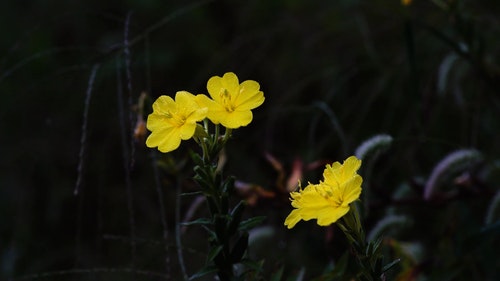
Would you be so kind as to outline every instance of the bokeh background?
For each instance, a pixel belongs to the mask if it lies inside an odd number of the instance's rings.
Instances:
[[[264,215],[268,217],[254,233],[250,253],[255,260],[264,260],[264,277],[283,268],[283,280],[309,280],[318,276],[347,249],[346,242],[336,227],[321,228],[313,222],[302,223],[288,231],[282,224],[291,207],[282,188],[295,170],[303,181],[318,182],[325,163],[346,159],[364,141],[377,134],[391,135],[393,142],[362,171],[364,178],[365,227],[369,232],[386,219],[385,243],[388,258],[403,259],[391,276],[403,280],[496,280],[500,265],[498,212],[500,169],[500,67],[500,1],[435,0],[309,1],[180,1],[2,1],[0,5],[0,165],[0,280],[183,280],[183,269],[189,277],[202,267],[207,248],[205,232],[197,227],[180,228],[178,224],[193,212],[192,219],[206,214],[205,206],[194,197],[178,197],[181,192],[197,190],[190,180],[193,166],[186,154],[189,147],[195,149],[192,141],[166,156],[146,147],[141,135],[132,136],[138,120],[149,114],[151,102],[161,94],[174,95],[179,89],[204,94],[209,77],[233,71],[243,80],[258,80],[267,100],[255,112],[252,124],[236,131],[226,151],[225,173],[237,176],[240,186],[252,186],[253,193],[241,195],[251,201],[245,216]],[[476,156],[446,169],[435,198],[424,200],[424,189],[437,165],[450,153],[473,148]],[[139,109],[141,92],[147,95],[142,113]]]

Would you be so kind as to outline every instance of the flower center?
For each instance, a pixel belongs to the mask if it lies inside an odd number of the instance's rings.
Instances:
[[[342,196],[339,196],[338,187],[336,191],[332,186],[323,183],[320,187],[321,188],[317,188],[318,193],[335,207],[342,205]]]
[[[235,107],[231,100],[231,96],[228,90],[226,89],[222,89],[219,95],[222,103],[227,112],[233,112],[235,108]]]
[[[180,127],[185,124],[185,122],[187,118],[185,115],[186,114],[172,113],[171,111],[167,111],[166,113],[166,117],[170,119],[171,124],[175,126],[176,127]]]

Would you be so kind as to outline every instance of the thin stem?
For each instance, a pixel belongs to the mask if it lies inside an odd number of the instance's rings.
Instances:
[[[224,144],[228,141],[231,136],[232,132],[232,129],[230,128],[226,128],[225,133],[223,140],[223,144]]]
[[[155,181],[155,185],[158,198],[159,207],[160,215],[160,220],[162,225],[163,235],[163,241],[165,248],[165,263],[166,275],[170,278],[170,258],[167,241],[168,241],[168,230],[166,212],[164,200],[164,196],[161,185],[160,181],[160,177],[157,164],[156,163],[156,155],[152,150],[151,154],[153,170]]]
[[[127,138],[128,135],[127,130],[125,123],[126,122],[124,109],[125,107],[123,97],[123,92],[121,75],[119,70],[120,68],[120,61],[117,57],[117,66],[116,70],[117,80],[117,97],[119,120],[120,124],[121,144],[122,148],[123,162],[125,174],[125,181],[127,197],[127,207],[129,214],[130,241],[131,255],[131,264],[134,268],[136,254],[135,219],[135,214],[133,202],[133,194],[131,174],[131,168],[130,161],[131,155],[128,147]]]
[[[182,274],[184,280],[188,280],[188,277],[184,260],[182,248],[181,231],[180,220],[180,216],[181,194],[181,180],[177,178],[177,192],[176,196],[175,213],[175,234],[176,238],[177,254]]]
[[[214,138],[215,142],[213,143],[216,143],[219,137],[220,131],[220,126],[221,125],[217,124],[215,126],[215,133]]]
[[[219,141],[220,133],[220,124],[215,125],[215,132],[208,137],[200,141],[203,152],[203,165],[196,169],[197,177],[203,179],[202,186],[204,190],[205,198],[209,206],[213,230],[217,238],[210,244],[213,249],[222,247],[221,251],[217,254],[213,261],[217,269],[217,275],[221,281],[232,280],[234,275],[233,270],[233,262],[231,259],[231,247],[230,243],[232,234],[228,232],[228,226],[231,218],[228,213],[227,199],[230,194],[223,190],[224,183],[220,183],[218,177],[218,171],[216,161],[219,151],[224,145],[229,136],[226,134],[222,142]],[[204,122],[205,128],[208,134],[208,123]],[[227,133],[231,131],[226,130]]]

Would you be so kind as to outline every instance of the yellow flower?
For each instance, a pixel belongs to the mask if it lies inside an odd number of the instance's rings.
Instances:
[[[350,209],[349,204],[358,199],[361,193],[362,178],[357,173],[362,161],[352,156],[345,160],[343,164],[336,162],[331,165],[326,165],[323,175],[324,180],[317,184],[310,184],[303,189],[296,192],[291,192],[291,203],[294,208],[285,221],[284,225],[291,229],[301,220],[307,221],[313,219],[317,219],[317,224],[321,226],[327,226],[335,222],[347,213]]]
[[[246,80],[240,84],[237,76],[231,72],[223,74],[223,77],[215,76],[208,80],[207,87],[211,99],[204,95],[197,95],[197,101],[202,105],[208,107],[208,112],[207,117],[215,124],[222,124],[224,127],[233,129],[248,125],[252,121],[253,117],[251,110],[261,105],[264,101],[264,97],[263,92],[259,90],[260,86],[258,82],[251,80]]]
[[[412,2],[412,0],[401,0],[401,4],[404,6],[409,6]]]
[[[208,109],[199,105],[196,101],[195,96],[188,92],[184,91],[176,92],[175,101],[171,97],[163,95],[159,97],[153,104],[153,112],[148,116],[147,123],[147,129],[152,132],[146,141],[146,145],[151,148],[156,147],[162,152],[169,152],[178,148],[180,144],[181,140],[185,140],[189,139],[194,135],[196,127],[196,122],[202,120],[206,117]]]

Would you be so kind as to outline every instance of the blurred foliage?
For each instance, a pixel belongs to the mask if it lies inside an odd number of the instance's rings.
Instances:
[[[235,175],[242,186],[249,186],[253,204],[244,216],[268,216],[262,228],[250,235],[250,254],[263,261],[264,275],[279,280],[309,280],[342,262],[347,243],[336,227],[320,228],[310,221],[287,231],[282,222],[290,210],[288,195],[280,187],[295,171],[305,182],[318,180],[324,164],[351,156],[359,145],[377,133],[392,136],[391,146],[377,156],[363,172],[365,229],[383,229],[387,261],[400,257],[402,262],[390,271],[392,280],[496,280],[500,265],[498,208],[498,198],[500,167],[499,27],[500,3],[496,1],[415,0],[406,6],[395,0],[283,1],[140,1],[3,1],[0,5],[0,26],[3,38],[0,42],[0,166],[0,279],[27,280],[181,280],[178,253],[181,249],[189,276],[202,267],[208,249],[201,229],[193,227],[179,229],[178,224],[192,210],[195,217],[207,210],[205,204],[195,205],[196,197],[177,197],[180,192],[194,191],[192,165],[184,149],[162,156],[145,147],[140,138],[133,142],[130,137],[137,118],[128,100],[135,104],[144,90],[151,99],[183,89],[196,93],[204,92],[207,78],[233,70],[240,78],[259,81],[267,101],[254,114],[254,122],[237,132],[225,152],[227,174]],[[441,182],[436,196],[428,200],[423,199],[424,186],[438,163],[453,151],[472,148],[483,155],[482,161],[464,166]],[[89,101],[83,171],[78,171],[86,93],[93,64],[99,64]],[[162,194],[167,231],[163,230],[158,194]],[[79,196],[73,194],[79,172],[83,179]],[[131,213],[136,240],[130,241]],[[124,51],[125,36],[130,43],[129,56]],[[136,252],[131,252],[131,244],[136,244]]]

